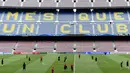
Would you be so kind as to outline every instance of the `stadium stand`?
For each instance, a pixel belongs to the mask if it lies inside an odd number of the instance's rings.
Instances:
[[[126,0],[119,0],[121,1],[117,0],[112,0],[111,5],[111,7],[120,7],[124,6],[124,7],[128,6]]]
[[[106,51],[113,52],[114,51],[114,47],[113,42],[108,42],[104,41],[106,42],[95,42],[96,46],[96,51],[99,52],[108,52]]]
[[[55,8],[70,8],[68,9],[72,8],[70,9],[75,8],[105,8],[103,7],[108,8],[114,8],[112,7],[120,8],[129,7],[129,1],[123,0],[13,0],[15,1],[9,0],[1,0],[0,5],[2,7],[6,7],[13,8],[11,7],[15,8],[17,7],[20,8],[46,8],[44,9],[48,8],[52,8],[50,9]]]
[[[57,42],[56,45],[57,43],[56,48],[56,52],[73,52],[74,44],[73,42]]]
[[[43,48],[37,48],[36,52],[53,52],[54,48],[50,47],[47,47]]]
[[[37,42],[38,45],[37,45],[39,48],[51,46],[53,47],[55,44],[55,42],[49,41],[43,41],[45,42],[40,41],[42,42]]]
[[[23,3],[22,7],[39,7],[39,3],[38,0],[25,0]]]
[[[94,8],[99,7],[110,7],[108,0],[99,0],[101,1],[97,0],[94,0],[93,5],[93,7],[96,7]]]
[[[79,7],[77,8],[82,7],[92,7],[92,5],[90,1],[91,0],[77,0],[76,5],[75,3],[75,7]]]
[[[90,41],[89,42],[83,41],[81,42],[76,42],[76,52],[85,52],[86,51],[93,52],[93,48],[95,47],[94,44],[94,42]]]
[[[41,2],[41,6],[40,7],[46,8],[44,7],[48,8],[52,7],[50,8],[54,7],[57,7],[57,2],[56,4],[55,0],[44,0]]]
[[[11,52],[12,50],[15,46],[16,42],[10,42],[0,41],[0,52]]]
[[[125,8],[129,7],[130,3],[130,1],[122,0],[0,0],[0,8],[1,6],[0,13],[0,36],[71,36],[75,35],[96,36],[116,36],[121,35],[125,36],[129,34],[130,32],[130,27],[129,23],[130,19],[130,13],[129,9],[115,9],[117,10],[111,9],[105,9],[108,8]],[[98,52],[114,51],[115,46],[118,52],[119,51],[129,51],[129,43],[125,43],[123,44],[120,42],[93,42],[95,41],[89,42],[51,42],[53,41],[46,42],[40,41],[42,42],[4,42],[0,42],[1,52],[2,51],[10,51],[13,49],[18,52],[32,52],[35,48],[39,53],[40,51],[45,52],[53,52],[55,47],[57,53],[58,52],[73,52],[73,49],[76,48],[76,51],[78,52],[91,51],[95,51],[92,49],[94,49]],[[20,8],[43,8],[43,10],[41,9],[36,9],[38,10],[32,9],[18,9]],[[96,8],[105,8],[103,9],[94,9]],[[5,7],[6,8],[7,6],[7,9],[1,9]],[[10,8],[10,7],[17,8],[15,9]],[[7,50],[6,49],[6,48],[11,48]],[[7,47],[7,43],[8,45],[10,47]],[[5,45],[1,45],[2,43]]]
[[[21,5],[21,4],[20,0],[6,0],[4,4],[4,6],[11,7],[9,6],[16,7],[20,7]]]
[[[3,5],[3,1],[1,0],[0,1],[0,6],[2,6]]]
[[[45,41],[31,42],[22,42],[18,41],[20,42],[0,42],[0,52],[11,52],[14,48],[16,52],[33,52],[34,49],[36,49],[36,52],[54,52],[54,49],[56,49],[56,52],[74,52],[74,48],[76,48],[76,52],[94,52],[94,47],[97,53],[98,52],[114,52],[114,48],[116,47],[117,51],[120,52],[128,52],[130,51],[129,47],[130,49],[130,42],[128,41],[113,41],[115,42],[111,41],[81,41],[77,42],[79,41],[68,42],[62,41],[63,42],[58,41],[58,42],[49,41]]]
[[[129,41],[117,41],[119,42],[115,42],[115,45],[117,49],[117,51],[122,52],[126,52],[130,51],[130,45],[129,47],[130,43]]]
[[[40,51],[45,52],[53,52],[55,44],[55,42],[50,41],[48,41],[44,42],[46,41],[43,42],[39,41],[41,42],[37,42],[37,46],[36,51],[38,52],[42,52]]]
[[[16,42],[3,41],[0,41],[0,47],[7,47],[11,48],[15,47]]]
[[[34,36],[64,36],[70,34],[84,34],[87,36],[118,36],[119,34],[123,34],[127,35],[130,33],[129,20],[130,20],[129,15],[130,11],[126,9],[116,10],[104,10],[96,9],[92,11],[89,10],[91,9],[85,9],[83,10],[79,9],[75,12],[71,9],[65,10],[61,9],[57,12],[56,10],[44,10],[44,12],[41,12],[41,10],[36,10],[38,11],[32,10],[24,10],[26,11],[18,10],[13,9],[15,10],[8,9],[8,11],[6,10],[2,10],[1,8],[0,15],[0,24],[2,24],[0,27],[1,28],[0,31],[1,31],[0,35],[3,36],[18,36],[16,35],[24,36],[29,35]],[[17,25],[18,24],[20,25]]]
[[[11,48],[4,47],[0,49],[0,52],[7,52],[9,53],[13,50]]]
[[[14,51],[21,52],[32,52],[32,50],[33,50],[35,46],[35,42],[18,42],[16,45],[16,50]]]
[[[60,0],[58,4],[58,6],[62,8],[66,7],[70,8],[68,7],[74,7],[74,2],[71,0]],[[67,4],[67,5],[66,6],[66,4]]]

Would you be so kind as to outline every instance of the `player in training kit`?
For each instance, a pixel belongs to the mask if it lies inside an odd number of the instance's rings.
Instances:
[[[51,73],[54,73],[54,67],[52,67]]]
[[[79,58],[80,60],[80,54],[78,54]]]
[[[129,60],[127,60],[126,65],[128,69],[129,67]]]
[[[91,55],[92,61],[94,59],[93,55],[92,57]]]
[[[66,70],[67,69],[67,65],[65,63],[64,65],[64,70]]]
[[[58,61],[60,61],[60,56],[58,56]]]
[[[41,63],[43,59],[43,58],[41,55],[40,60]]]
[[[30,56],[28,60],[31,61],[31,60]]]
[[[73,71],[73,64],[69,65],[71,66],[71,70]]]
[[[67,58],[67,56],[64,57],[64,62],[66,62]]]
[[[97,56],[95,59],[96,63],[97,61]]]
[[[121,69],[123,66],[123,60],[120,64]]]
[[[23,66],[23,71],[27,70],[26,69],[26,65],[24,61]]]
[[[4,59],[2,58],[1,63],[2,67],[4,63]]]
[[[107,55],[106,51],[104,54],[105,55]]]

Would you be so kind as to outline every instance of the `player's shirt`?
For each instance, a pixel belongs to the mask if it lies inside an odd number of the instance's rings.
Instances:
[[[127,62],[127,67],[129,64],[127,60]]]
[[[122,68],[123,62],[120,63],[120,64]]]
[[[97,58],[95,58],[95,61],[97,61]]]
[[[23,65],[24,69],[26,66],[25,62]]]
[[[3,58],[1,62],[3,65],[4,60],[3,62]]]
[[[52,72],[54,72],[54,67],[52,67]]]
[[[60,57],[57,58],[60,59]]]
[[[93,60],[93,56],[91,56],[92,58]]]

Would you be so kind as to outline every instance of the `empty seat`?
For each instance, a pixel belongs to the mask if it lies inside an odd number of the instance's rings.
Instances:
[[[118,52],[130,52],[130,45],[128,41],[116,41],[115,44],[116,48]]]
[[[88,46],[89,47],[85,46],[79,46],[81,47],[76,47],[76,52],[93,52],[93,47],[91,46],[92,47]]]
[[[4,6],[15,7],[20,7],[21,5],[21,4],[20,0],[9,0],[5,1],[5,2]]]
[[[45,7],[49,8],[56,7],[57,2],[56,4],[55,0],[43,0],[43,2],[41,2],[41,7]]]
[[[98,42],[94,43],[96,44],[96,51],[99,52],[113,52],[114,51],[114,47],[112,42],[106,41],[104,42],[103,40],[102,42]]]
[[[38,0],[25,0],[25,2],[23,2],[23,7],[39,7],[39,3]]]
[[[57,45],[56,52],[73,52],[74,44],[73,42],[57,42]]]
[[[111,7],[122,7],[123,5],[123,7],[127,6],[127,4],[126,0],[112,0],[111,5]]]
[[[129,5],[130,7],[130,0],[125,1],[129,3],[128,7]]]
[[[26,47],[29,48],[34,48],[35,44],[35,42],[18,42],[17,48],[22,48],[20,47],[24,48]]]
[[[10,52],[11,53],[13,48],[15,47],[16,42],[9,42],[1,41],[0,44],[0,52],[8,52],[9,53]]]
[[[37,44],[38,48],[52,47],[54,47],[55,43],[51,41],[47,41],[45,42],[39,42],[37,43],[38,45]]]
[[[127,41],[116,41],[115,44],[116,47],[125,46],[129,46],[129,42]]]
[[[73,0],[60,0],[59,5],[59,7],[74,7],[74,2],[71,1]]]
[[[93,48],[91,47],[84,47],[80,46],[82,47],[77,47],[76,50],[76,52],[93,52]]]
[[[3,5],[3,1],[1,0],[0,1],[0,6],[2,6]]]
[[[130,52],[130,46],[125,46],[121,45],[123,46],[117,46],[116,48],[118,52]]]
[[[109,7],[109,2],[106,1],[108,0],[95,0],[95,2],[93,2],[93,7]]]
[[[0,48],[11,48],[11,49],[15,47],[16,43],[17,42],[11,42],[1,41],[0,44]]]
[[[5,47],[2,47],[4,48],[0,48],[0,52],[4,52],[11,53],[12,52],[12,48],[7,47],[9,48]]]
[[[18,52],[32,52],[33,48],[34,50],[35,43],[33,42],[18,42],[17,47],[15,51]]]
[[[91,41],[84,41],[80,42],[76,42],[76,47],[84,46],[87,47],[93,47],[93,42]]]
[[[91,41],[85,42],[87,41],[83,41],[81,42],[76,42],[76,51],[79,52],[93,52],[93,42]]]
[[[16,52],[32,52],[34,50],[30,48],[19,48],[14,51]]]
[[[128,42],[128,45],[130,45],[130,41],[126,41]]]
[[[78,0],[78,2],[76,2],[76,7],[86,7],[84,8],[88,7],[92,7],[92,5],[90,1],[91,0]]]
[[[53,48],[39,48],[35,51],[38,52],[53,52]]]

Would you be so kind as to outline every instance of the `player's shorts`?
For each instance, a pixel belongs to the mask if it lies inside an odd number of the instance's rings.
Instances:
[[[72,72],[73,71],[73,67],[71,67]]]
[[[64,68],[66,71],[67,67],[67,66],[65,66]]]

